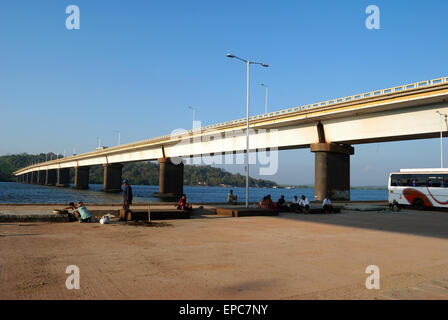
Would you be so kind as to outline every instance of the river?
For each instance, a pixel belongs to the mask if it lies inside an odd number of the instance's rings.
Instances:
[[[0,182],[0,203],[62,203],[75,202],[81,200],[87,203],[120,203],[122,199],[121,193],[115,194],[105,193],[100,190],[104,187],[100,184],[91,184],[89,190],[78,190],[71,188],[65,188],[13,183],[12,182]],[[206,187],[202,186],[185,186],[184,191],[190,202],[196,203],[219,202],[225,202],[230,189],[233,189],[239,201],[245,201],[245,188]],[[270,194],[274,202],[283,194],[287,201],[291,201],[296,194],[299,198],[303,194],[310,200],[314,200],[314,188],[279,189],[269,188],[250,188],[250,194],[249,198],[251,202],[259,201],[264,195]],[[158,190],[158,186],[151,186],[133,185],[134,203],[151,202],[156,202],[161,201],[157,198],[152,197],[152,194]],[[387,190],[369,190],[351,189],[351,200],[387,200]]]

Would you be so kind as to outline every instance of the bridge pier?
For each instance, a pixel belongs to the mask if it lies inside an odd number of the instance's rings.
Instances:
[[[79,167],[75,167],[74,187],[76,189],[88,189],[89,187],[89,166],[81,166]]]
[[[123,165],[119,163],[116,163],[112,164],[103,164],[104,170],[103,191],[106,192],[120,192],[122,191],[121,187],[122,183],[122,171]]]
[[[178,198],[182,195],[183,191],[183,183],[184,163],[176,164],[172,163],[171,158],[159,158],[158,161],[160,166],[159,173],[159,192],[152,194],[157,197],[166,198]]]
[[[333,200],[350,200],[350,155],[354,155],[354,149],[352,146],[333,143],[315,143],[310,146],[311,152],[315,153],[315,200],[322,201],[328,193]]]
[[[57,177],[56,186],[61,187],[68,187],[70,183],[70,181],[69,168],[58,168],[57,171]]]
[[[29,184],[30,182],[31,177],[31,173],[29,172],[27,173],[25,173],[24,176],[25,176],[24,179],[24,183]]]
[[[36,171],[32,171],[31,174],[31,182],[29,183],[33,184],[37,184],[37,180],[38,172]]]
[[[47,169],[46,172],[45,185],[49,186],[53,186],[56,184],[57,180],[57,173],[56,169]]]
[[[45,184],[46,176],[46,171],[44,170],[41,170],[37,171],[37,181],[36,183],[40,185],[44,185]]]

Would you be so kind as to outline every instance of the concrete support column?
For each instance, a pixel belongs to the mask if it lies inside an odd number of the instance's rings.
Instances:
[[[37,184],[42,185],[46,184],[45,183],[46,177],[46,170],[41,170],[37,171]]]
[[[38,171],[32,171],[31,174],[31,182],[29,183],[33,184],[37,184],[37,181]]]
[[[158,161],[160,166],[159,177],[159,192],[153,194],[158,197],[173,198],[177,198],[181,196],[183,192],[183,178],[184,166],[183,162],[176,164],[172,163],[171,158],[159,158]]]
[[[121,187],[122,183],[122,171],[123,165],[118,163],[113,163],[115,164],[107,164],[103,165],[104,169],[103,191],[106,192],[120,192],[122,191]]]
[[[70,183],[70,181],[69,168],[60,168],[58,169],[57,170],[57,177],[56,186],[63,187],[68,187]]]
[[[45,185],[50,186],[54,186],[57,182],[57,170],[55,169],[48,169],[47,171],[46,169],[46,174]]]
[[[82,166],[80,167],[75,167],[75,169],[74,188],[79,189],[88,189],[89,187],[89,168],[91,167],[86,166]]]
[[[317,143],[311,145],[311,152],[315,152],[315,200],[321,201],[325,198],[326,194],[330,194],[331,199],[336,200],[350,200],[350,155],[354,155],[354,148],[348,145],[344,145],[333,143]]]

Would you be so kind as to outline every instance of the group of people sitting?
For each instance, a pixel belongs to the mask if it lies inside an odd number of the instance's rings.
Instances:
[[[309,212],[309,200],[302,194],[300,201],[295,195],[293,202],[288,205],[283,194],[276,203],[273,202],[269,194],[263,198],[258,204],[258,208],[267,208],[279,211],[280,212],[286,212],[290,211],[301,212],[305,212],[305,213]]]
[[[292,202],[288,204],[285,199],[284,195],[281,196],[276,203],[273,202],[269,194],[264,197],[258,204],[258,208],[267,208],[279,211],[280,212],[287,212],[289,211],[299,213],[308,213],[310,210],[310,203],[308,199],[305,195],[302,195],[300,201],[296,195]],[[323,201],[322,206],[324,213],[330,213],[334,212],[329,195],[327,195]]]

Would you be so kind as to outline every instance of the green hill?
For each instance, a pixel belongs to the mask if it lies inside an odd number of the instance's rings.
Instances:
[[[233,174],[221,169],[208,166],[192,166],[186,165],[184,169],[184,185],[191,185],[218,186],[223,185],[237,187],[245,187],[245,176],[238,174]],[[159,175],[159,165],[152,162],[136,162],[134,163],[125,163],[123,169],[123,177],[129,180],[131,184],[138,185],[158,185]],[[42,153],[38,155],[25,154],[8,155],[0,157],[0,181],[15,181],[14,171],[27,165],[38,161],[43,162],[47,159],[56,158],[57,156],[51,153],[46,155]],[[103,183],[103,170],[102,166],[92,166],[90,169],[90,183]],[[249,183],[251,187],[267,187],[278,186],[275,182],[267,180],[249,178]],[[72,177],[75,171],[71,170]]]

